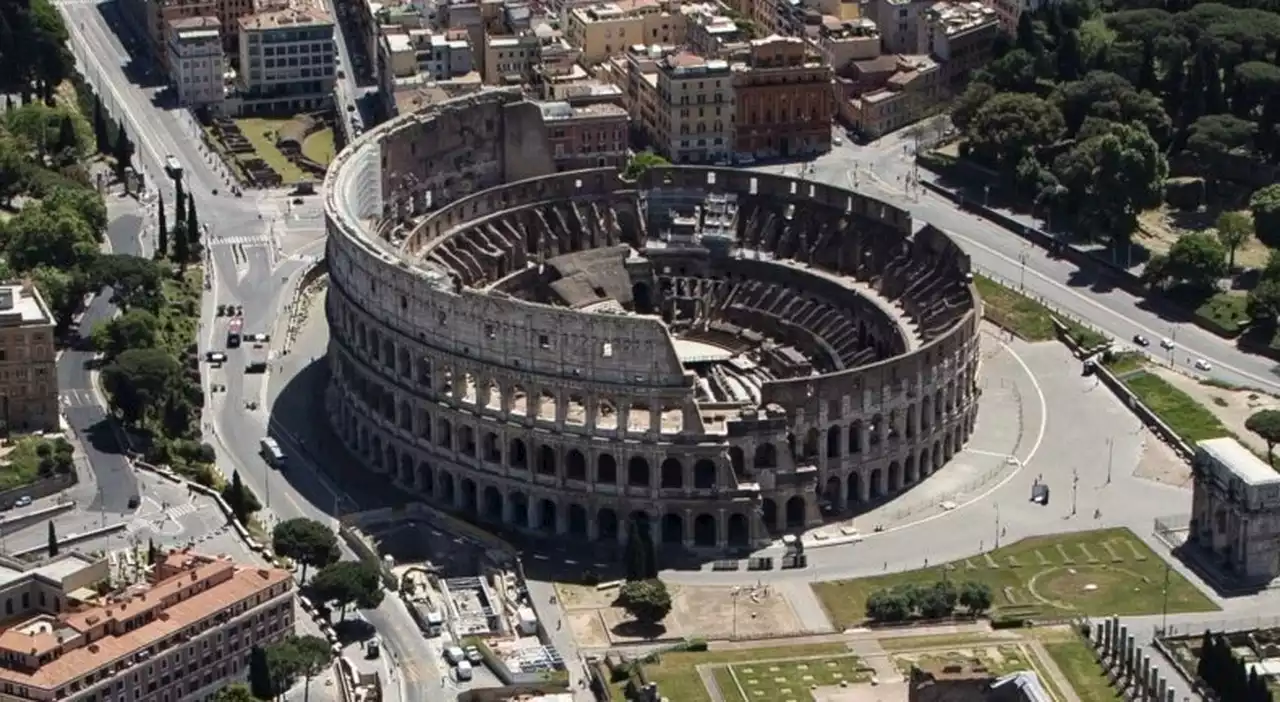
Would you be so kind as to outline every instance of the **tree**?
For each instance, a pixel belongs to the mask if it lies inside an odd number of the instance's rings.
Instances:
[[[910,616],[912,608],[903,593],[889,589],[884,589],[873,592],[868,598],[866,605],[866,614],[868,618],[880,622],[896,622],[905,620]]]
[[[953,612],[958,601],[958,593],[953,583],[948,580],[941,580],[923,592],[921,597],[920,608],[921,613],[925,618],[934,619],[949,617]]]
[[[656,555],[656,548],[652,541],[651,536],[633,520],[628,523],[627,540],[624,552],[624,560],[627,580],[644,580],[656,578],[658,571]]]
[[[332,602],[338,604],[344,617],[349,606],[353,605],[363,609],[370,609],[379,606],[384,594],[381,584],[381,575],[377,565],[358,561],[341,561],[323,567],[311,578],[308,589],[316,602]]]
[[[320,673],[332,662],[333,656],[331,648],[327,641],[315,636],[308,635],[291,638],[288,643],[292,646],[294,662],[296,666],[296,672],[304,676],[305,681],[304,694],[304,702],[309,701],[309,692],[311,679]]]
[[[1027,12],[1020,14],[1016,30],[1015,48],[1034,56],[1038,55],[1043,47],[1035,27],[1033,13]]]
[[[990,586],[985,583],[974,581],[967,581],[961,587],[958,598],[959,604],[965,607],[971,614],[978,616],[990,609],[993,600]]]
[[[105,154],[110,151],[110,144],[108,128],[101,100],[96,94],[92,97],[93,103],[93,128],[97,153]]]
[[[1059,80],[1066,82],[1077,80],[1081,76],[1083,60],[1081,49],[1080,33],[1076,30],[1069,30],[1063,36],[1056,55],[1058,76]]]
[[[158,345],[160,324],[155,315],[144,309],[132,309],[116,317],[98,324],[92,331],[91,336],[94,348],[100,352],[109,360],[115,358],[126,350],[133,349],[152,348]]]
[[[1228,267],[1234,269],[1234,259],[1237,249],[1244,244],[1252,233],[1253,226],[1248,216],[1241,212],[1229,211],[1221,214],[1216,221],[1216,233],[1221,244],[1228,250]]]
[[[1103,71],[1095,71],[1086,75],[1083,79],[1062,85],[1056,93],[1055,102],[1060,107],[1068,133],[1078,134],[1088,118],[1094,117],[1122,124],[1139,123],[1146,127],[1147,131],[1157,143],[1166,143],[1171,133],[1171,122],[1159,100],[1149,93],[1138,91],[1132,83],[1117,74]]]
[[[628,162],[623,173],[623,177],[632,180],[638,180],[646,172],[651,168],[667,166],[671,164],[667,159],[657,154],[650,150],[645,150],[634,155]]]
[[[155,258],[161,259],[167,256],[169,248],[168,243],[169,232],[167,225],[164,199],[161,193],[158,200],[158,221],[157,248],[155,252]]]
[[[1242,153],[1252,146],[1256,137],[1257,128],[1255,124],[1229,114],[1210,114],[1196,120],[1189,128],[1186,149],[1197,157],[1210,177],[1216,180],[1224,180],[1230,168],[1228,157],[1234,153]]]
[[[1264,276],[1254,288],[1249,292],[1247,300],[1247,313],[1252,320],[1262,328],[1274,329],[1280,319],[1280,279]]]
[[[1245,425],[1248,430],[1256,434],[1267,443],[1269,461],[1272,460],[1272,451],[1275,445],[1280,442],[1280,410],[1266,409],[1255,413],[1248,417]]]
[[[251,649],[248,677],[250,689],[253,697],[259,699],[270,699],[276,696],[275,688],[266,647],[256,646]]]
[[[1211,665],[1210,659],[1213,646],[1213,641],[1210,632],[1206,629],[1202,636],[1197,663],[1196,676],[1207,683],[1211,675],[1210,669]]]
[[[30,270],[40,266],[47,266],[69,269],[91,260],[97,255],[98,243],[91,225],[80,211],[55,199],[50,201],[31,201],[24,205],[21,211],[8,222],[6,228],[7,240],[6,250],[10,263],[19,270]]]
[[[185,266],[190,262],[190,238],[188,232],[189,225],[182,216],[172,230],[172,258],[178,265],[180,270],[185,270]],[[181,213],[183,209],[180,205],[175,208],[176,212]]]
[[[1270,63],[1261,61],[1248,61],[1235,66],[1233,73],[1237,87],[1234,97],[1233,113],[1245,118],[1267,98],[1280,93],[1280,68]]]
[[[175,181],[174,207],[175,223],[175,232],[186,220],[187,197],[181,178]]]
[[[624,583],[614,604],[624,610],[644,626],[657,626],[672,610],[672,601],[670,593],[664,582],[656,578],[642,580],[632,580]]]
[[[117,137],[113,150],[115,161],[116,176],[120,181],[124,181],[126,171],[132,167],[132,158],[134,154],[134,147],[122,123],[117,123],[116,133]]]
[[[136,426],[148,417],[155,418],[158,409],[181,387],[182,367],[178,360],[165,350],[157,348],[143,348],[124,350],[102,370],[103,384],[109,395],[112,409],[121,415],[125,422]]]
[[[222,497],[238,520],[243,524],[247,524],[252,514],[260,510],[262,506],[255,495],[244,485],[237,471],[235,471],[231,482],[224,487]]]
[[[966,133],[971,152],[980,159],[1011,175],[1020,162],[1036,148],[1052,144],[1064,135],[1065,129],[1062,114],[1058,107],[1043,99],[1033,95],[1013,93],[999,93],[977,111]]]
[[[54,523],[51,519],[48,523],[48,543],[47,548],[49,557],[56,557],[59,552],[59,542]]]
[[[1280,184],[1272,184],[1255,191],[1250,198],[1249,208],[1253,217],[1255,234],[1261,242],[1270,246],[1280,246]]]
[[[248,685],[241,683],[235,683],[218,691],[214,699],[216,702],[259,702]],[[251,674],[253,657],[251,653]]]
[[[201,248],[201,233],[199,224],[193,195],[188,195],[188,209],[186,217],[186,222],[189,238],[189,249],[193,261],[199,259]]]
[[[111,302],[124,311],[138,308],[158,313],[164,303],[163,282],[167,272],[164,266],[140,257],[120,254],[107,254],[96,257],[87,274],[95,290],[109,286],[112,290]]]
[[[998,91],[988,83],[975,80],[966,89],[953,103],[952,116],[952,123],[959,132],[967,132],[968,127],[978,110],[992,99]]]
[[[297,518],[278,523],[273,530],[272,539],[273,550],[278,554],[295,560],[303,566],[300,580],[305,582],[308,567],[322,568],[338,561],[340,556],[336,535],[328,526],[314,520],[303,518]]]
[[[1054,200],[1059,207],[1073,214],[1080,230],[1109,239],[1117,251],[1122,251],[1136,229],[1138,213],[1160,203],[1168,173],[1168,164],[1161,149],[1142,127],[1088,117],[1082,126],[1075,146],[1055,159],[1052,170],[1056,182],[1050,185],[1056,194]]]
[[[1195,232],[1181,236],[1169,250],[1165,264],[1164,272],[1168,277],[1185,283],[1197,289],[1207,291],[1213,289],[1217,280],[1227,273],[1226,250],[1216,237],[1203,232]]]

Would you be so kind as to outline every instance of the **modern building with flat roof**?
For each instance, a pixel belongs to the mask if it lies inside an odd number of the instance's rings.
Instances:
[[[37,288],[27,284],[0,284],[0,422],[4,433],[15,431],[55,431],[59,424],[59,407],[54,338],[55,320]]]
[[[219,21],[214,17],[194,17],[171,20],[168,42],[170,77],[178,96],[179,104],[185,107],[204,107],[219,108],[224,97],[224,56]]]
[[[293,114],[327,108],[331,105],[335,79],[334,23],[321,0],[268,0],[259,4],[256,13],[239,18],[239,74],[240,86],[238,112],[244,114]]]

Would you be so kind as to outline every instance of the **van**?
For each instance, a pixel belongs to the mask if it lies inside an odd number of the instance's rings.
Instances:
[[[472,680],[473,674],[473,668],[471,663],[465,660],[458,662],[456,668],[456,677],[459,682]]]
[[[457,665],[466,661],[465,651],[461,647],[455,646],[449,646],[443,649],[443,652],[446,659],[451,665]]]
[[[286,458],[275,439],[270,437],[264,437],[260,443],[260,453],[267,462],[274,467],[278,468],[282,468],[286,462]]]

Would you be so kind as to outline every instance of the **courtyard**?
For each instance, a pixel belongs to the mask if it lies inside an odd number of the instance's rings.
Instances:
[[[716,684],[726,702],[801,702],[811,699],[811,689],[815,687],[827,687],[869,682],[873,673],[856,655],[841,655],[732,663],[714,668]]]

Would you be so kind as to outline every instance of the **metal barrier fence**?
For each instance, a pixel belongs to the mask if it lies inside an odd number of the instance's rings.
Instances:
[[[974,265],[971,270],[1022,296],[1037,303],[1045,308],[1055,316],[1108,338],[1112,335],[1102,330],[1072,314],[1064,311],[1052,303],[1036,294],[1025,289],[1025,285],[1019,285],[988,269]]]
[[[1168,625],[1162,635],[1163,639],[1174,638],[1197,637],[1202,635],[1207,630],[1214,633],[1229,633],[1280,628],[1280,615],[1274,616],[1262,616],[1216,620],[1205,620],[1188,623]]]

